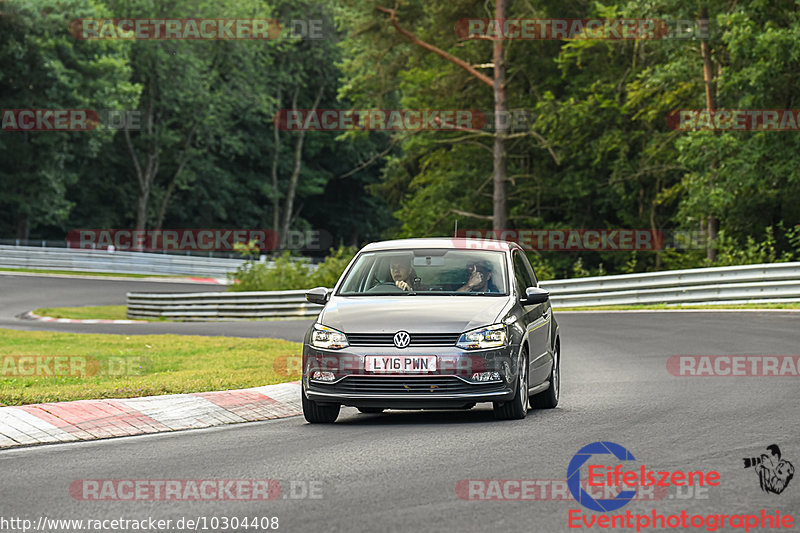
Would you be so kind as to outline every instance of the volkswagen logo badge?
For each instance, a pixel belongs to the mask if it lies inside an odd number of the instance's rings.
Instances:
[[[394,336],[394,345],[398,348],[403,348],[407,347],[410,343],[411,338],[409,333],[404,331],[398,331]]]

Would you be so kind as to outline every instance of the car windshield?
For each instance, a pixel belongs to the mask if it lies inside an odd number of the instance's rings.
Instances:
[[[418,294],[471,296],[482,295],[508,295],[508,288],[504,252],[442,249],[418,249],[414,250],[390,250],[361,253],[347,274],[337,294],[345,296]]]

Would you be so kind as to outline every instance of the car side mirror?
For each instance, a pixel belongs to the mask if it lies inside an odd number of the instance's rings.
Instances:
[[[323,287],[317,287],[307,291],[305,295],[308,302],[321,305],[325,305],[329,299],[330,293],[330,289]]]
[[[520,298],[520,302],[524,305],[530,305],[541,304],[547,302],[549,298],[549,291],[541,288],[533,287],[527,287],[525,297]]]

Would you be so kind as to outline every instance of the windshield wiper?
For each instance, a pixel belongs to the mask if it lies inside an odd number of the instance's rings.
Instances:
[[[480,292],[460,291],[451,292],[446,294],[461,296],[462,295],[471,296],[498,295],[503,295],[503,293],[494,292],[488,291]]]
[[[404,291],[400,292],[364,292],[349,294],[341,294],[341,296],[393,296],[416,295],[419,293],[415,292],[411,292]]]

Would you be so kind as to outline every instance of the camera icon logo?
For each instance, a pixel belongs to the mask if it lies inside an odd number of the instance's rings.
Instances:
[[[758,477],[761,490],[768,493],[777,494],[781,494],[788,486],[794,474],[794,466],[788,461],[782,458],[780,447],[776,444],[772,444],[766,447],[768,453],[762,454],[758,457],[743,458],[744,468],[747,469],[752,468]]]

